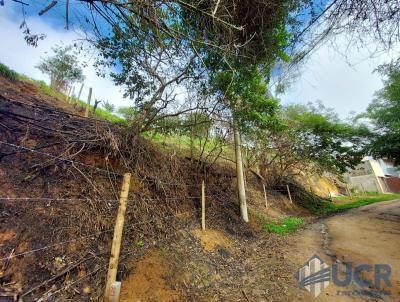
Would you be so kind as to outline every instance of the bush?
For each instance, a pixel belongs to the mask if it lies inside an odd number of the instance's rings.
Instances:
[[[12,81],[14,81],[18,80],[19,74],[5,65],[1,63],[0,64],[0,75]]]

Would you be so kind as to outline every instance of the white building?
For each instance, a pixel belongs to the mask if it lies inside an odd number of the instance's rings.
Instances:
[[[354,170],[350,170],[343,176],[351,189],[355,189],[363,191],[384,193],[395,192],[400,192],[400,170],[395,167],[392,161],[384,159],[378,159],[376,160],[371,157],[365,157],[359,165]]]

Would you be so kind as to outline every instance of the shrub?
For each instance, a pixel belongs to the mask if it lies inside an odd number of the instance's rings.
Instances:
[[[12,81],[14,81],[18,80],[19,74],[5,65],[1,63],[0,64],[0,75]]]

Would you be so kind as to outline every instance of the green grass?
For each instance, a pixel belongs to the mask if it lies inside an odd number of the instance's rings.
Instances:
[[[323,201],[323,207],[320,208],[316,214],[323,215],[327,215],[335,213],[344,211],[350,209],[356,208],[378,202],[386,201],[400,198],[400,194],[379,194],[377,195],[370,195],[362,197],[354,197],[354,199],[346,203],[335,203]],[[344,199],[338,199],[343,200]]]
[[[100,119],[107,120],[113,123],[127,126],[129,122],[125,119],[114,114],[113,113],[106,110],[98,107],[95,112],[94,115]],[[80,100],[74,98],[69,101],[72,103],[76,103],[85,108],[87,105],[86,103]],[[93,106],[89,105],[89,112],[93,113]]]
[[[0,62],[0,75],[1,75],[6,78],[12,81],[14,81],[18,80],[19,76],[19,74],[5,65]]]
[[[141,240],[137,240],[135,243],[135,247],[138,248],[140,248],[144,246],[144,242]]]
[[[184,153],[184,154],[189,155],[192,145],[193,147],[193,151],[195,156],[199,156],[202,148],[204,149],[203,156],[206,156],[211,153],[211,154],[215,155],[219,153],[220,148],[215,148],[215,146],[219,146],[219,144],[214,138],[210,138],[207,142],[204,148],[204,142],[196,138],[191,142],[189,135],[171,134],[167,134],[147,132],[143,135],[148,138],[157,143],[163,146],[163,147],[167,152],[171,147],[171,150],[176,150],[176,147]],[[234,151],[231,145],[222,145],[222,155],[227,158],[234,158]]]
[[[304,224],[304,219],[299,217],[288,217],[283,219],[280,223],[269,222],[264,224],[263,227],[266,230],[272,233],[282,234],[287,234],[295,232],[300,226]]]
[[[18,80],[31,83],[38,87],[41,92],[49,96],[63,100],[67,101],[67,97],[65,94],[54,89],[43,81],[33,79],[23,74],[18,73],[0,62],[0,75],[13,81],[17,81]],[[113,123],[123,125],[129,125],[127,120],[116,115],[101,108],[97,108],[94,115],[100,119],[107,120]],[[70,101],[77,103],[83,107],[85,107],[87,103],[76,99]],[[93,113],[93,106],[89,106],[89,111]]]
[[[111,122],[116,124],[123,125],[127,126],[129,123],[127,120],[114,114],[113,113],[101,108],[97,108],[95,112],[95,116],[101,119],[107,120]]]

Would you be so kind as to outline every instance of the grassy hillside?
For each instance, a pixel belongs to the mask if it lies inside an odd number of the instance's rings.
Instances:
[[[76,98],[68,98],[68,96],[61,92],[55,90],[43,81],[33,79],[23,74],[21,74],[11,69],[4,64],[0,63],[0,75],[12,81],[16,81],[18,80],[30,83],[38,87],[41,92],[49,96],[62,100],[67,101],[73,104],[76,104],[84,108],[88,106],[85,102],[80,100]],[[116,124],[124,125],[128,125],[128,121],[125,119],[110,112],[98,107],[94,113],[94,116],[97,118],[109,121]],[[89,110],[93,115],[93,106],[89,104]]]

